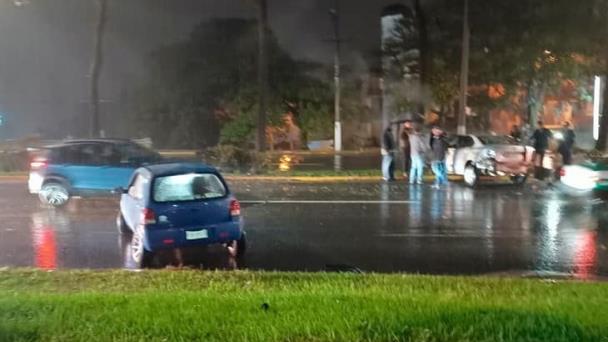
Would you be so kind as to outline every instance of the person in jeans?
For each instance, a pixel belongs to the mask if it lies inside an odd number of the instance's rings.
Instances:
[[[411,168],[411,149],[410,144],[409,137],[412,132],[412,124],[409,120],[404,122],[399,139],[399,146],[401,150],[402,154],[403,175],[407,180],[408,174]]]
[[[435,183],[434,188],[438,188],[442,185],[448,184],[447,173],[447,169],[445,161],[446,155],[447,150],[449,145],[446,138],[445,134],[442,129],[435,125],[432,129],[430,142],[432,161],[431,165],[433,172],[435,175]]]
[[[427,147],[426,142],[422,134],[418,125],[413,127],[413,131],[409,135],[410,155],[411,159],[410,180],[410,184],[423,184],[423,175],[425,163],[425,155],[427,151]]]
[[[395,143],[391,126],[389,125],[385,130],[383,135],[382,144],[382,150],[381,152],[383,156],[382,165],[382,169],[383,179],[386,181],[394,181],[394,157]]]

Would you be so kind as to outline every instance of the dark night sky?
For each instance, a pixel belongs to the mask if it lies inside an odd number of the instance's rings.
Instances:
[[[15,6],[8,0],[0,1],[0,111],[6,113],[10,122],[10,135],[17,136],[55,126],[60,122],[85,110],[84,102],[87,98],[88,72],[96,14],[94,0],[30,0],[26,6]],[[252,17],[256,13],[247,0],[110,0],[108,31],[105,42],[105,64],[103,74],[102,95],[105,100],[116,101],[122,91],[133,87],[145,72],[143,64],[148,53],[162,45],[184,39],[197,23],[213,17]],[[326,41],[332,34],[328,11],[334,0],[268,0],[271,26],[282,46],[296,58],[332,63],[332,45]],[[379,46],[379,16],[384,5],[408,0],[341,0],[342,23],[341,28],[345,44],[346,63],[353,68],[365,68],[362,57]],[[6,129],[0,134],[0,139],[7,137]]]

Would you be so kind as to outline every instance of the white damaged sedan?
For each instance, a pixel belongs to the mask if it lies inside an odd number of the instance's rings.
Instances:
[[[508,176],[514,184],[520,185],[525,183],[529,171],[533,166],[534,148],[523,144],[508,136],[500,135],[460,135],[452,137],[446,160],[447,168],[449,173],[463,176],[465,183],[469,186],[473,187],[478,184],[480,176],[501,177]],[[545,158],[543,168],[552,169],[551,158]]]

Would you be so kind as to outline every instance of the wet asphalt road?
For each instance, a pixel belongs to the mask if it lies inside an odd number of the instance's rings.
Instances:
[[[608,277],[608,203],[590,198],[571,198],[551,189],[537,190],[507,186],[490,186],[472,190],[458,184],[451,184],[449,188],[436,191],[427,186],[410,187],[403,184],[357,183],[312,183],[253,181],[230,182],[232,189],[242,202],[250,244],[246,260],[236,262],[228,258],[223,248],[211,248],[187,261],[194,265],[207,269],[238,267],[252,269],[310,271],[342,269],[334,265],[348,265],[365,271],[443,274],[520,274],[565,275],[577,278]],[[0,181],[0,266],[31,266],[45,269],[64,268],[131,268],[127,238],[120,238],[115,228],[116,198],[77,200],[64,210],[51,210],[40,207],[37,200],[26,193],[26,183],[20,182]]]

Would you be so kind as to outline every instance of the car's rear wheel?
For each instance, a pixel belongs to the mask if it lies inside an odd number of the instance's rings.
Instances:
[[[247,243],[246,234],[242,232],[240,239],[238,240],[234,240],[227,244],[227,248],[228,252],[231,257],[239,258],[244,256],[247,249]]]
[[[42,203],[47,204],[54,207],[62,207],[66,205],[70,199],[70,195],[68,190],[66,186],[58,182],[48,182],[43,185],[39,193],[39,197]]]
[[[132,232],[126,223],[123,216],[121,212],[119,211],[117,215],[116,221],[116,225],[119,233],[124,235],[131,234]]]
[[[131,256],[136,266],[140,268],[150,267],[154,255],[153,253],[145,249],[145,229],[141,226],[137,228],[132,237],[131,244]]]
[[[470,164],[465,167],[463,178],[464,178],[464,180],[465,184],[470,187],[475,187],[477,184],[479,180],[479,175],[478,171],[475,167],[474,165]]]
[[[511,176],[511,180],[513,184],[518,185],[524,185],[527,179],[527,175],[523,174],[519,175],[517,175]]]

